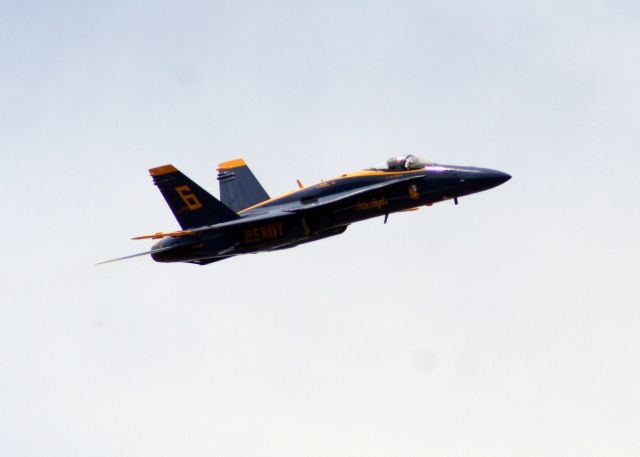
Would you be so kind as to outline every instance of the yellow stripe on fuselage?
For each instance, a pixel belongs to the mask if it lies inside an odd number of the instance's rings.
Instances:
[[[377,176],[399,176],[413,173],[424,172],[423,168],[418,170],[413,170],[393,172],[387,172],[371,170],[365,170],[343,174],[338,177],[320,182],[302,189],[296,189],[273,198],[264,201],[240,211],[237,213],[240,214],[261,207],[267,204],[272,203],[310,188],[321,186],[329,182],[360,177]]]

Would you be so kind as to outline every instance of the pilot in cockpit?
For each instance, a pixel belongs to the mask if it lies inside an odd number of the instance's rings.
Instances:
[[[378,171],[395,171],[393,172],[416,170],[423,168],[430,163],[423,160],[413,155],[403,155],[401,156],[393,157],[369,169],[371,170]]]
[[[420,160],[411,154],[406,156],[401,156],[389,159],[387,162],[388,169],[392,171],[405,171],[414,169],[419,168]]]

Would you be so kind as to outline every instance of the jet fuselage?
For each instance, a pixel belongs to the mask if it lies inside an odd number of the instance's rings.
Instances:
[[[189,243],[185,243],[185,236],[165,237],[153,246],[152,257],[159,262],[188,262],[205,264],[235,255],[284,249],[343,233],[349,224],[372,218],[431,205],[440,202],[455,199],[495,187],[510,179],[509,175],[499,171],[483,168],[441,165],[427,165],[416,170],[396,171],[367,170],[339,176],[254,205],[238,212],[239,218],[227,227],[217,230],[195,231]]]

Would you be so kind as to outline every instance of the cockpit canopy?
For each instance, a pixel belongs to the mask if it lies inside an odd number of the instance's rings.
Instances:
[[[436,165],[432,162],[426,161],[413,155],[401,155],[403,156],[393,157],[384,162],[378,164],[368,170],[376,171],[391,172],[417,170],[432,165]]]

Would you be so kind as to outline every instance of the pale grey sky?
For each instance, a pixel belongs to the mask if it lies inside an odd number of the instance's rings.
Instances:
[[[632,1],[505,1],[201,2],[98,1],[0,2],[0,145],[7,183],[0,201],[4,258],[0,273],[0,454],[10,456],[352,456],[636,456],[640,454],[640,299],[637,286],[640,226],[636,171],[640,164],[640,7]],[[236,258],[205,267],[156,264],[144,258],[94,268],[95,261],[146,250],[150,243],[129,241],[130,236],[178,227],[146,170],[170,162],[216,195],[215,164],[242,155],[271,195],[346,171],[363,168],[402,151],[445,163],[491,167],[511,173],[515,178],[499,188],[448,204],[354,225],[340,237],[282,252]]]

